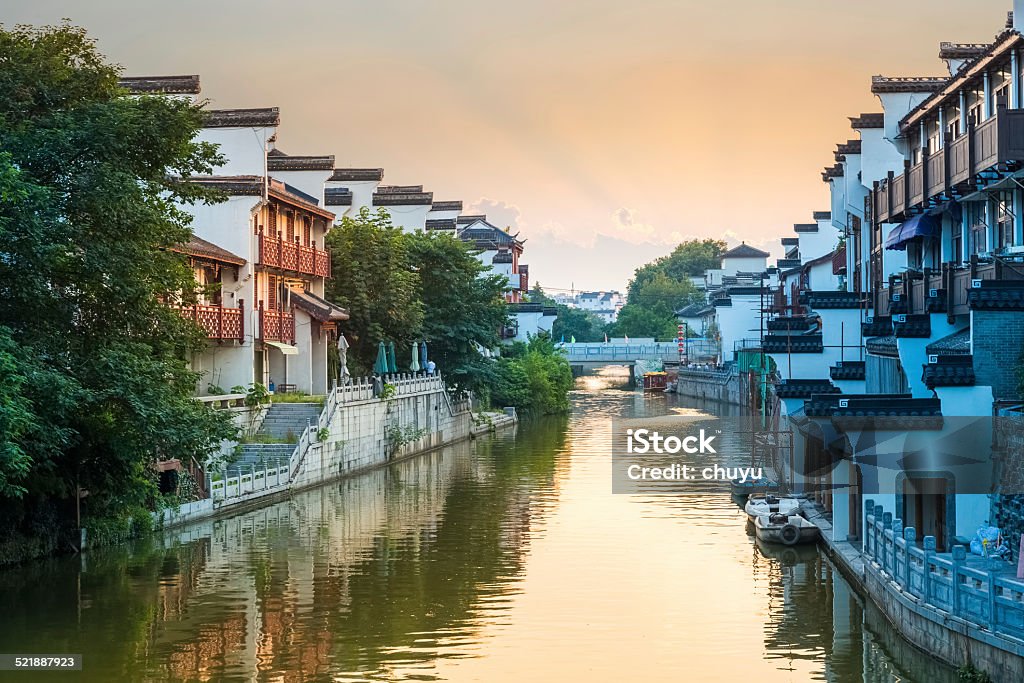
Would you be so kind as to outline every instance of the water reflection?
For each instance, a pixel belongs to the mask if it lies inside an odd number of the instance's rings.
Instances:
[[[743,533],[743,514],[726,493],[711,490],[677,496],[613,496],[610,492],[610,418],[621,415],[712,414],[715,408],[630,390],[623,371],[611,370],[579,379],[571,418],[524,422],[516,432],[439,451],[297,496],[275,505],[130,546],[44,562],[0,574],[0,652],[85,652],[87,665],[80,680],[311,680],[662,681],[688,680],[831,681],[948,680],[948,673],[897,640],[817,550],[765,548]],[[35,672],[24,680],[49,680]]]

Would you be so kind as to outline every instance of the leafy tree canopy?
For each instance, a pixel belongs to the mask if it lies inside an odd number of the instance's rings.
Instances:
[[[327,285],[327,298],[347,308],[350,316],[344,330],[351,345],[348,357],[349,368],[355,375],[370,375],[380,341],[409,346],[413,340],[421,338],[425,307],[419,296],[420,277],[411,266],[407,241],[401,229],[393,225],[386,210],[380,209],[374,214],[364,207],[356,217],[345,217],[327,234],[326,245],[331,252],[332,276]]]
[[[451,386],[478,391],[484,388],[482,364],[486,361],[478,350],[497,348],[500,343],[500,330],[509,323],[508,308],[504,298],[508,278],[497,274],[487,274],[485,266],[465,242],[445,233],[418,231],[404,236],[408,249],[410,265],[418,275],[418,297],[423,306],[422,337],[428,341],[430,356]]]
[[[202,459],[233,431],[226,418],[191,399],[198,377],[187,368],[188,354],[205,343],[201,330],[165,304],[171,299],[194,292],[194,279],[185,259],[171,249],[191,238],[188,216],[180,205],[218,199],[210,191],[174,179],[209,172],[221,161],[213,147],[194,140],[204,115],[190,102],[164,97],[132,97],[118,87],[118,70],[104,60],[83,30],[65,24],[54,27],[0,28],[0,246],[0,371],[3,387],[0,448],[0,533],[16,533],[19,524],[39,506],[64,507],[60,523],[68,524],[67,508],[80,487],[89,491],[85,509],[90,516],[115,515],[133,505],[145,504],[154,493],[151,461],[161,458]]]
[[[726,250],[726,243],[721,240],[706,238],[699,240],[688,240],[678,245],[671,253],[637,269],[629,286],[628,301],[632,303],[634,295],[643,288],[658,274],[663,274],[673,280],[682,281],[702,274],[707,270],[719,267],[722,255]]]

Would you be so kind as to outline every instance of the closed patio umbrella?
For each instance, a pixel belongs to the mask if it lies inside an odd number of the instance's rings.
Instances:
[[[417,342],[412,342],[412,353],[410,367],[410,371],[414,373],[419,372],[421,368],[419,361],[419,351]]]
[[[386,348],[383,342],[380,342],[378,348],[378,353],[373,369],[374,373],[380,375],[388,374],[388,365]]]
[[[424,341],[420,343],[420,363],[422,368],[426,370],[428,359],[427,343]]]
[[[387,362],[388,371],[392,374],[394,374],[398,372],[395,351],[395,345],[392,340],[388,345]]]
[[[347,351],[350,346],[344,334],[339,333],[337,344],[339,363],[339,380],[341,384],[346,384],[350,375],[347,365]]]

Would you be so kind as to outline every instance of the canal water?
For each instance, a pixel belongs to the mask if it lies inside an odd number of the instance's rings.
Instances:
[[[714,410],[673,396],[647,396],[626,387],[627,377],[612,369],[579,379],[570,416],[523,423],[513,432],[424,455],[257,510],[126,546],[36,563],[0,574],[0,653],[83,653],[85,670],[79,674],[0,674],[0,679],[38,681],[616,681],[954,681],[956,675],[902,642],[817,549],[762,549],[746,531],[742,512],[726,492],[709,490],[681,495],[611,495],[611,419],[616,416],[656,416]]]

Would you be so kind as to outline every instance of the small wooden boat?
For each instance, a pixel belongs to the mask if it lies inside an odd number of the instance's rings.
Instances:
[[[643,375],[643,387],[644,391],[659,392],[664,392],[667,387],[667,379],[668,377],[666,372],[648,372]]]
[[[797,515],[788,515],[775,513],[771,515],[756,517],[754,523],[756,536],[759,540],[769,543],[776,543],[790,546],[815,542],[820,532],[819,528],[811,522]]]
[[[790,498],[779,498],[770,494],[754,494],[749,497],[744,506],[744,510],[748,519],[752,524],[757,517],[780,513],[786,515],[799,515],[800,504],[798,500]]]

